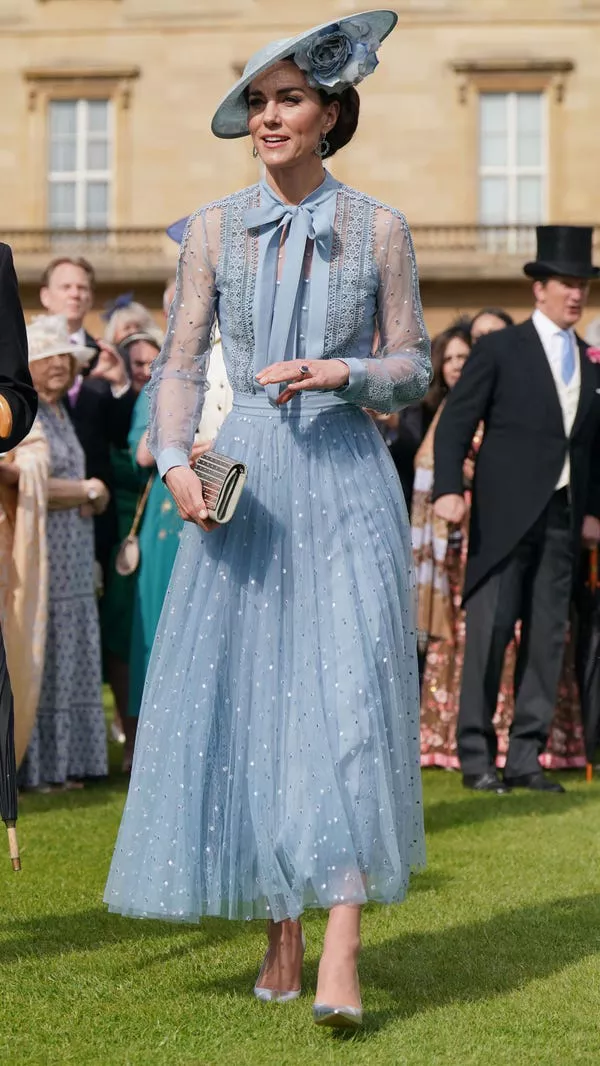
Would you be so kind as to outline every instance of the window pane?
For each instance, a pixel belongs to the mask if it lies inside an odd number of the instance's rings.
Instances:
[[[49,223],[52,228],[68,228],[75,227],[76,223],[75,188],[75,182],[52,182],[49,186]]]
[[[87,148],[87,169],[91,171],[103,170],[107,170],[109,165],[108,156],[108,145],[106,141],[100,140],[88,141]]]
[[[108,101],[104,100],[90,100],[88,103],[88,117],[87,126],[89,131],[95,133],[103,133],[107,131],[108,127]]]
[[[517,180],[517,223],[536,224],[541,222],[543,215],[543,190],[541,177],[522,177]]]
[[[485,225],[502,225],[508,223],[508,183],[505,178],[497,177],[483,177],[480,182],[480,222]]]
[[[76,117],[77,105],[76,101],[51,101],[49,113],[50,127],[50,134],[51,138],[58,136],[69,136],[74,137],[76,133]]]
[[[542,166],[542,94],[524,93],[517,95],[517,165],[522,166]]]
[[[87,184],[86,195],[86,225],[91,228],[105,228],[108,224],[108,184],[104,182],[91,182]]]
[[[480,165],[485,166],[507,166],[507,98],[505,94],[483,94],[480,99]]]
[[[53,140],[50,145],[50,170],[55,173],[58,172],[73,172],[76,168],[76,145],[75,140],[63,138],[63,139]]]

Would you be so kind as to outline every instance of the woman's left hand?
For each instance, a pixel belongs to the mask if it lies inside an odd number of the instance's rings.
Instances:
[[[290,360],[272,364],[259,372],[255,378],[263,387],[270,384],[289,383],[287,387],[276,400],[279,405],[286,403],[299,391],[308,390],[337,390],[347,385],[349,378],[349,368],[341,359],[322,359],[318,360]]]

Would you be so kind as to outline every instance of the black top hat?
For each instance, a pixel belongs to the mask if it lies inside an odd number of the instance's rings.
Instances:
[[[524,267],[524,271],[527,276],[540,280],[553,276],[564,276],[578,278],[596,278],[600,273],[600,268],[592,266],[592,246],[593,228],[584,226],[555,225],[537,226],[537,261],[527,263]]]

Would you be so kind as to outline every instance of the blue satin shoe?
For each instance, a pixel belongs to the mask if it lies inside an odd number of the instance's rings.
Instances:
[[[338,1029],[353,1030],[359,1029],[363,1023],[363,1012],[362,1008],[355,1008],[347,1006],[333,1007],[322,1004],[313,1004],[313,1019],[316,1025]]]
[[[259,1001],[266,1002],[287,1003],[299,998],[301,994],[301,989],[285,992],[275,989],[259,987],[259,983],[265,969],[269,950],[269,948],[267,948],[254,989],[254,995]],[[302,931],[301,939],[303,957],[306,947],[306,939]]]

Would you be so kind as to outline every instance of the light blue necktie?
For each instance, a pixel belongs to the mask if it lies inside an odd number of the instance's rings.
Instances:
[[[565,385],[569,384],[575,372],[575,357],[573,341],[570,331],[565,330],[561,330],[560,334],[562,342],[561,365],[561,373],[562,379]]]
[[[299,205],[284,204],[263,180],[260,186],[261,205],[245,212],[245,224],[248,229],[259,229],[260,255],[254,307],[255,373],[272,363],[296,358],[296,340],[294,326],[302,299],[303,269],[307,240],[314,240],[314,255],[327,262],[330,256],[332,232],[331,215],[329,200],[337,193],[338,182],[327,174],[323,183]],[[275,404],[281,390],[281,385],[267,385],[266,390],[270,402]],[[279,284],[277,278],[280,247],[284,254],[284,263]],[[280,244],[285,227],[289,227],[284,246]],[[320,354],[309,349],[310,357],[318,358]],[[320,298],[327,299],[324,292]]]

